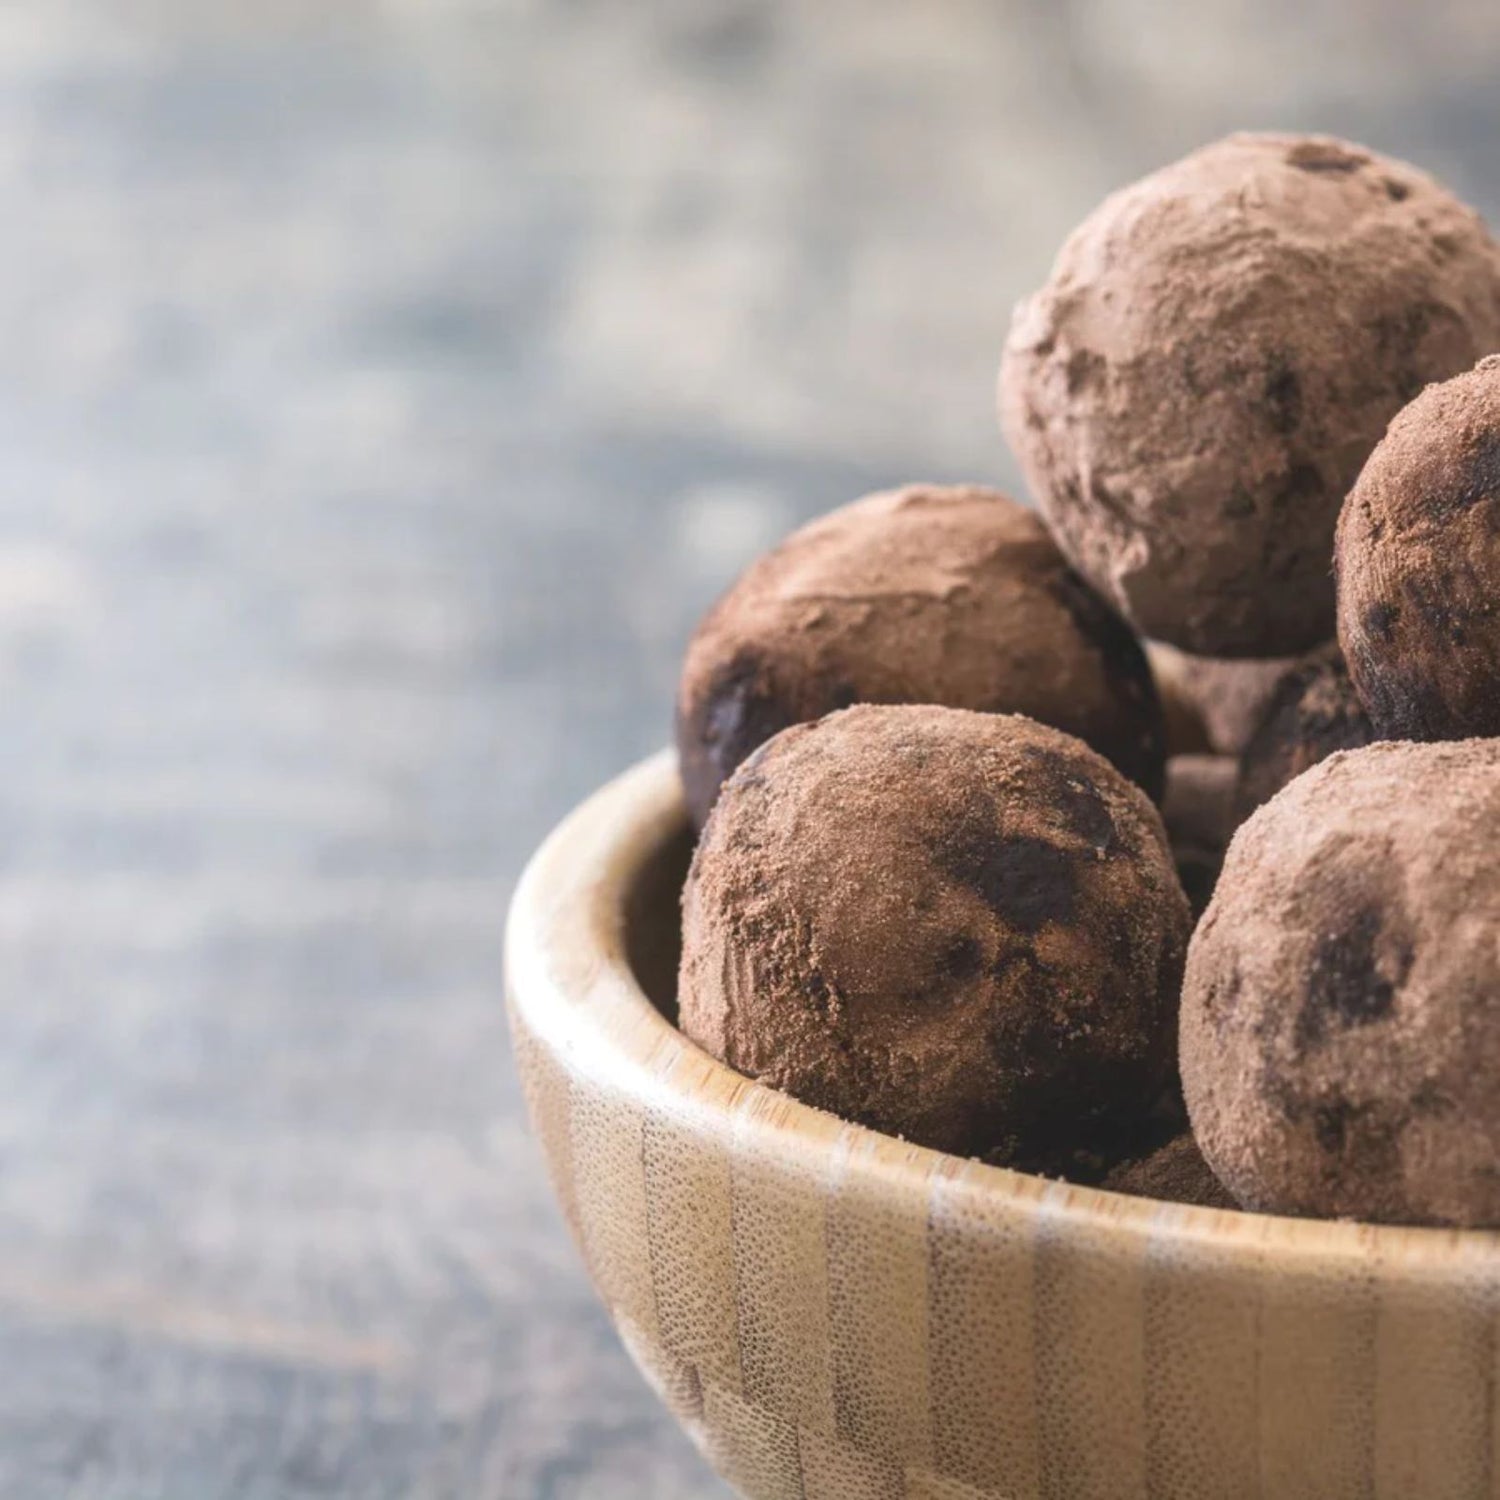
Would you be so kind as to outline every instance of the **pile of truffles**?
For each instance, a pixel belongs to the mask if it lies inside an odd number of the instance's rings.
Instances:
[[[1129,1193],[1215,1207],[1453,1226],[1500,1225],[1500,832],[1500,281],[1500,250],[1477,215],[1418,169],[1333,138],[1258,134],[1220,141],[1110,197],[1066,241],[1045,287],[1018,307],[999,369],[999,417],[1037,501],[1035,512],[988,488],[914,485],[867,497],[807,525],[750,567],[699,625],[680,676],[676,735],[687,806],[700,837],[683,897],[680,1027],[728,1066],[826,1111],[929,1147]]]

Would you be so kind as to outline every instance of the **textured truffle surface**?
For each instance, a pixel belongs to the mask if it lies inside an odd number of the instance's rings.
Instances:
[[[1057,1170],[1078,1146],[1134,1127],[1172,1079],[1175,1006],[1191,917],[1171,863],[1158,813],[1143,793],[1078,740],[1027,719],[926,706],[860,706],[781,733],[730,779],[706,826],[685,889],[680,1025],[692,1039],[737,1070],[842,1116],[932,1147],[1036,1169]]]
[[[1189,659],[1172,648],[1148,641],[1145,647],[1163,713],[1168,757],[1208,753],[1214,749],[1206,721],[1183,666]]]
[[[1200,748],[1225,755],[1239,756],[1263,716],[1269,700],[1287,673],[1301,663],[1302,656],[1236,659],[1193,656],[1159,641],[1147,644],[1148,656],[1164,705],[1171,696],[1189,703],[1202,725],[1207,743]],[[1173,745],[1171,753],[1191,754],[1200,747],[1185,745],[1180,749]]]
[[[982,711],[1022,713],[1082,737],[1155,796],[1162,789],[1165,731],[1153,679],[1134,635],[1068,565],[1037,515],[990,489],[921,486],[870,496],[807,525],[751,566],[701,623],[688,649],[677,698],[677,743],[690,810],[700,826],[724,779],[750,751],[781,729],[854,703],[933,703]]]
[[[1339,634],[1356,687],[1378,731],[1392,737],[1428,740],[1500,735],[1500,358],[1489,357],[1468,373],[1427,389],[1398,415],[1360,475],[1340,514],[1336,558]]]
[[[1333,633],[1334,602],[1328,564],[1339,506],[1389,419],[1429,381],[1451,377],[1500,344],[1500,254],[1479,217],[1426,175],[1404,163],[1328,137],[1237,134],[1193,154],[1108,198],[1065,243],[1046,286],[1017,309],[1001,368],[1002,426],[1063,548],[1078,567],[1142,632],[1200,655],[1273,657],[1309,650]]]
[[[1184,1132],[1143,1159],[1126,1162],[1108,1174],[1101,1185],[1112,1191],[1164,1201],[1207,1207],[1233,1209],[1238,1206],[1230,1193],[1217,1180],[1190,1132]]]
[[[1336,754],[1299,777],[1238,830],[1213,900],[1191,942],[1182,1003],[1180,1063],[1194,1134],[1218,1178],[1248,1207],[1299,1214],[1463,1226],[1500,1225],[1500,1007],[1500,952],[1493,915],[1500,907],[1500,741],[1386,742]]]
[[[1168,761],[1166,790],[1160,808],[1181,881],[1195,915],[1206,909],[1221,870],[1224,855],[1236,826],[1235,799],[1238,766],[1232,757],[1207,755],[1176,755]]]
[[[1287,672],[1268,703],[1260,723],[1239,760],[1236,800],[1236,817],[1242,821],[1295,778],[1336,751],[1363,747],[1376,737],[1336,643],[1328,643]]]

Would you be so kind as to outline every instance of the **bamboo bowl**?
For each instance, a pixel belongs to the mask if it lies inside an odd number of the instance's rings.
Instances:
[[[697,1049],[671,1025],[678,900],[690,846],[673,760],[662,754],[627,773],[570,815],[531,861],[512,904],[506,940],[510,1018],[531,1114],[567,1221],[629,1352],[717,1470],[752,1500],[1167,1500],[1343,1500],[1440,1500],[1500,1496],[1496,1317],[1500,1307],[1500,1236],[1290,1220],[1163,1204],[1042,1180],[917,1148],[828,1116],[738,1076]]]

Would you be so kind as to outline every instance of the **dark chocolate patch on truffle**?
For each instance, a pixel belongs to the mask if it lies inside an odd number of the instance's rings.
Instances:
[[[1417,1116],[1427,1117],[1451,1114],[1455,1107],[1454,1101],[1434,1079],[1426,1079],[1413,1092],[1411,1099],[1412,1113]]]
[[[1123,524],[1128,523],[1129,511],[1128,506],[1109,486],[1102,476],[1096,474],[1091,477],[1089,488],[1089,494],[1096,507],[1117,519]]]
[[[1359,748],[1371,742],[1375,733],[1335,646],[1311,654],[1284,676],[1271,697],[1241,756],[1235,802],[1241,822],[1298,776],[1338,750]]]
[[[795,721],[776,695],[769,664],[758,652],[743,648],[717,673],[705,698],[703,738],[725,776],[755,748]]]
[[[1429,380],[1430,362],[1422,360],[1422,349],[1435,319],[1443,311],[1430,303],[1418,302],[1378,316],[1371,325],[1381,363],[1393,371],[1396,388],[1403,401],[1409,401],[1423,390]]]
[[[1360,667],[1359,695],[1372,722],[1379,725],[1378,738],[1401,740],[1421,740],[1434,737],[1434,719],[1440,738],[1442,715],[1435,713],[1426,695],[1405,680],[1383,670],[1381,655],[1363,642],[1354,641],[1350,660]]]
[[[1309,139],[1296,143],[1285,155],[1289,165],[1310,172],[1349,173],[1368,163],[1368,157],[1350,151],[1332,141]]]
[[[1449,520],[1476,506],[1500,498],[1500,433],[1490,432],[1484,434],[1464,457],[1459,467],[1458,482],[1449,490],[1431,496],[1428,503],[1433,518],[1439,521]]]
[[[1388,176],[1382,180],[1384,188],[1389,198],[1395,202],[1401,202],[1410,196],[1411,189],[1404,183],[1393,177]]]
[[[1195,397],[1201,397],[1206,394],[1204,382],[1199,370],[1195,351],[1191,345],[1185,345],[1181,351],[1180,377],[1183,385],[1189,394]]]
[[[1264,395],[1270,423],[1274,431],[1284,435],[1289,434],[1296,429],[1301,420],[1302,408],[1301,384],[1296,372],[1283,356],[1278,355],[1273,359],[1265,381]]]
[[[1080,348],[1070,355],[1065,366],[1065,377],[1069,395],[1075,395],[1087,385],[1097,380],[1107,367],[1105,359],[1096,352],[1086,348]]]
[[[825,978],[819,970],[813,969],[808,974],[804,982],[804,991],[818,1013],[827,1015],[832,1008],[832,994]]]
[[[949,875],[977,893],[1002,921],[1024,933],[1034,933],[1049,922],[1071,922],[1077,902],[1075,856],[1045,840],[1029,836],[1005,836],[996,831],[993,810],[981,806],[933,848],[935,863]]]
[[[1362,618],[1362,625],[1367,634],[1387,644],[1393,640],[1394,628],[1399,619],[1400,613],[1399,606],[1386,601],[1376,601],[1365,609]]]
[[[1085,769],[1072,765],[1066,757],[1052,750],[1029,748],[1026,754],[1027,763],[1035,769],[1037,789],[1051,801],[1066,828],[1100,852],[1107,852],[1114,848],[1119,834],[1107,804]]]
[[[1044,979],[1049,975],[1049,968],[1030,947],[1016,946],[1002,951],[990,967],[989,973],[991,978],[998,982],[1003,981],[1018,969],[1025,971],[1024,977],[1029,980]]]
[[[1313,1129],[1320,1149],[1332,1154],[1341,1153],[1345,1146],[1350,1122],[1354,1112],[1353,1107],[1345,1100],[1317,1106],[1313,1113]]]
[[[940,967],[943,978],[964,981],[978,973],[983,963],[983,951],[978,941],[969,935],[956,937],[941,956]]]
[[[1242,483],[1236,483],[1221,508],[1221,512],[1227,520],[1243,520],[1253,515],[1255,510],[1254,497]]]
[[[1110,852],[1115,846],[1118,831],[1105,801],[1091,784],[1063,780],[1055,786],[1056,805],[1068,828],[1100,853]]]
[[[1324,486],[1320,473],[1314,465],[1303,463],[1291,467],[1277,492],[1275,502],[1278,508],[1295,509],[1314,501],[1324,492]]]
[[[1337,1170],[1342,1174],[1356,1174],[1377,1181],[1387,1181],[1399,1174],[1400,1157],[1399,1142],[1408,1118],[1404,1111],[1336,1099],[1321,1102],[1313,1108],[1311,1119],[1315,1140],[1324,1154],[1341,1159]]]
[[[1395,971],[1394,978],[1380,972],[1377,945],[1387,915],[1374,905],[1363,907],[1338,931],[1322,937],[1315,946],[1305,998],[1296,1023],[1296,1039],[1300,1048],[1321,1043],[1331,1031],[1366,1026],[1386,1018],[1394,1008],[1397,991],[1409,972],[1413,956],[1409,944],[1402,940],[1391,945]]]
[[[1229,972],[1222,982],[1216,977],[1209,985],[1205,998],[1205,1010],[1217,1034],[1222,1037],[1226,1030],[1234,1021],[1238,1012],[1242,989],[1242,977],[1236,965]]]
[[[1427,580],[1414,573],[1407,573],[1402,580],[1403,590],[1418,617],[1437,635],[1444,637],[1454,646],[1463,647],[1468,639],[1465,617],[1451,604],[1451,577],[1440,576],[1434,580],[1436,591],[1428,586]]]

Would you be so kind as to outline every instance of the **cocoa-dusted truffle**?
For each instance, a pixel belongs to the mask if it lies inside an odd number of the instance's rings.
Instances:
[[[1239,1206],[1213,1174],[1190,1132],[1184,1132],[1144,1158],[1123,1163],[1105,1177],[1102,1186],[1112,1191],[1164,1201],[1207,1207],[1233,1209]]]
[[[1190,915],[1170,860],[1160,819],[1148,798],[1079,740],[1024,718],[925,706],[860,706],[778,734],[728,781],[703,833],[685,889],[679,1023],[690,1037],[732,1067],[826,1110],[925,1145],[1021,1166],[1066,1163],[1074,1145],[1128,1132],[1171,1081],[1176,1000]]]
[[[993,491],[976,487],[917,486],[868,497],[809,524],[751,566],[703,621],[690,644],[679,687],[676,735],[689,808],[700,826],[724,779],[749,752],[780,729],[858,702],[933,703],[984,711],[1023,713],[1082,737],[1155,796],[1161,788],[1165,738],[1160,708],[1145,657],[1130,631],[1069,567],[1036,515]]]
[[[1204,716],[1180,665],[1188,659],[1172,648],[1146,642],[1145,649],[1163,712],[1167,757],[1208,753],[1214,748]]]
[[[1001,370],[1003,427],[1062,546],[1079,569],[1144,633],[1206,656],[1282,656],[1307,650],[1332,635],[1334,604],[1328,564],[1338,507],[1391,416],[1427,382],[1457,373],[1500,344],[1500,254],[1478,216],[1416,168],[1330,137],[1231,135],[1113,195],[1066,241],[1045,288],[1017,309]]]
[[[1147,653],[1164,707],[1170,696],[1189,703],[1202,724],[1207,743],[1202,746],[1170,744],[1169,754],[1189,754],[1205,749],[1224,755],[1239,756],[1262,718],[1269,700],[1287,673],[1301,663],[1302,656],[1236,659],[1193,656],[1161,642],[1148,642]]]
[[[1183,994],[1180,1059],[1185,1095],[1198,1143],[1220,1179],[1245,1206],[1296,1214],[1467,1226],[1500,1224],[1500,1007],[1500,952],[1492,916],[1500,907],[1500,740],[1437,743],[1384,742],[1336,754],[1296,779],[1239,829],[1214,897],[1191,943]]]
[[[1500,735],[1500,357],[1490,357],[1463,375],[1425,391],[1395,418],[1349,495],[1339,519],[1336,560],[1339,634],[1354,683],[1378,732],[1389,737],[1427,740]]]
[[[1242,821],[1296,777],[1339,749],[1360,748],[1376,737],[1351,680],[1337,643],[1330,643],[1305,658],[1284,676],[1240,759],[1235,800],[1238,820]]]
[[[1230,756],[1182,755],[1168,760],[1167,783],[1161,806],[1162,817],[1181,881],[1195,915],[1205,910],[1218,878],[1226,850],[1236,826],[1235,807],[1237,764]]]

